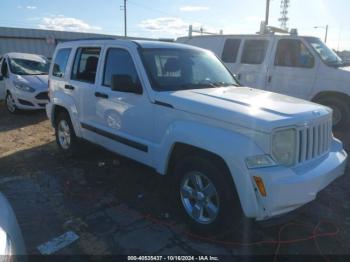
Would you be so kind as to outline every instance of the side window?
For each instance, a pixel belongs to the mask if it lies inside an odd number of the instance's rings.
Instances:
[[[244,44],[244,46],[241,61],[242,64],[262,64],[265,58],[268,45],[268,40],[246,40]]]
[[[114,48],[110,48],[107,53],[105,63],[103,82],[103,85],[110,87],[112,82],[112,75],[120,75],[124,76],[126,75],[130,76],[134,84],[138,84],[139,81],[136,69],[131,56],[128,51],[121,49]]]
[[[77,49],[72,72],[71,79],[90,83],[95,83],[96,73],[101,49],[96,47],[90,47],[86,48],[81,48]]]
[[[4,59],[2,63],[1,69],[1,73],[3,77],[8,77],[9,73],[8,75],[8,67],[6,59]]]
[[[279,40],[276,52],[275,63],[276,66],[291,67],[306,68],[310,68],[314,67],[314,58],[313,56],[306,47],[300,40],[296,39],[283,39]]]
[[[225,42],[221,58],[223,62],[228,63],[235,63],[237,58],[238,51],[241,43],[241,39],[227,39]]]
[[[70,55],[71,50],[70,48],[66,48],[64,49],[60,49],[57,53],[54,62],[52,75],[58,77],[63,78],[65,73],[65,70],[67,65],[68,59]]]

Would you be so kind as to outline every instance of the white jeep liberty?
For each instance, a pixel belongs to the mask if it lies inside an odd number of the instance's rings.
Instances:
[[[56,131],[57,144],[62,151],[69,153],[77,149],[79,137],[154,168],[160,174],[173,176],[177,200],[188,221],[195,229],[210,232],[235,224],[236,216],[243,213],[246,217],[263,220],[289,212],[315,199],[318,192],[344,173],[347,156],[340,141],[332,136],[332,109],[314,103],[270,92],[240,86],[232,75],[217,57],[211,52],[195,47],[180,44],[150,41],[108,40],[81,40],[62,43],[57,46],[49,75],[49,90],[50,102],[47,106],[47,113]]]

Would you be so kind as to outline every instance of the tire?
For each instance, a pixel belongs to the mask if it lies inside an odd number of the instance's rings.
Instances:
[[[340,130],[345,128],[349,126],[350,124],[350,103],[345,101],[345,100],[340,98],[334,97],[324,97],[317,100],[317,103],[327,106],[333,109],[333,128],[336,130]]]
[[[71,121],[70,117],[67,112],[63,112],[58,115],[58,116],[55,123],[55,132],[56,142],[59,148],[65,155],[70,156],[76,154],[78,150],[78,138],[77,138],[73,127]]]
[[[244,217],[241,208],[234,184],[230,179],[228,171],[215,157],[204,153],[185,157],[176,163],[173,172],[176,181],[175,194],[175,198],[182,216],[186,219],[191,231],[203,235],[208,235],[221,233],[225,230],[226,231],[232,230],[239,220]],[[201,184],[201,189],[195,188]],[[197,179],[197,185],[193,182]]]
[[[9,113],[14,114],[18,113],[20,110],[16,107],[14,99],[11,93],[9,92],[7,92],[5,102],[6,108]]]

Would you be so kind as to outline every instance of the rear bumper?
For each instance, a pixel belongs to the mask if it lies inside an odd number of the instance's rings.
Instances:
[[[258,205],[261,208],[256,217],[257,220],[264,220],[287,213],[298,208],[315,199],[318,193],[337,178],[344,174],[347,160],[347,155],[342,146],[340,141],[334,139],[329,153],[321,158],[296,168],[277,167],[257,169],[250,172],[253,182],[253,176],[258,176],[263,179],[267,193],[267,197],[263,197],[256,191]]]

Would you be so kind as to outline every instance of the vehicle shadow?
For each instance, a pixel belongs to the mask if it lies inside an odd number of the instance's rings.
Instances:
[[[348,191],[349,176],[343,176],[324,191],[314,203],[288,224],[264,226],[243,218],[237,231],[228,231],[220,235],[213,235],[205,238],[191,231],[184,223],[169,190],[173,187],[172,180],[158,175],[150,168],[87,143],[82,145],[79,155],[72,157],[63,156],[58,150],[54,142],[45,145],[18,152],[0,159],[0,189],[9,199],[19,220],[29,252],[33,253],[37,252],[36,246],[45,242],[53,237],[61,234],[63,228],[67,229],[67,224],[73,218],[79,218],[80,223],[86,225],[85,230],[99,239],[115,239],[109,244],[108,252],[116,254],[128,254],[133,243],[129,241],[121,244],[116,236],[135,237],[143,240],[138,249],[139,254],[148,254],[150,246],[149,239],[155,236],[170,243],[169,248],[182,249],[200,254],[221,254],[226,252],[237,254],[275,254],[278,240],[289,241],[294,245],[286,246],[284,241],[280,249],[280,253],[319,254],[314,244],[312,235],[320,221],[327,221],[342,228],[343,241],[349,243],[350,236],[343,232],[350,232],[350,225],[345,221],[350,210]],[[326,249],[338,253],[347,253],[348,249],[331,238],[323,237],[322,242]],[[23,177],[23,180],[16,180],[5,184],[1,182],[3,177]],[[83,253],[87,251],[73,245],[68,253]],[[321,225],[317,230],[329,232],[335,229]],[[80,225],[68,225],[71,230],[81,230]],[[293,242],[293,240],[308,238],[311,234],[310,241]]]
[[[47,119],[47,118],[46,114],[44,110],[36,111],[21,111],[18,113],[14,114],[10,114],[6,109],[4,102],[0,102],[0,132],[3,132],[12,130],[39,123]]]

